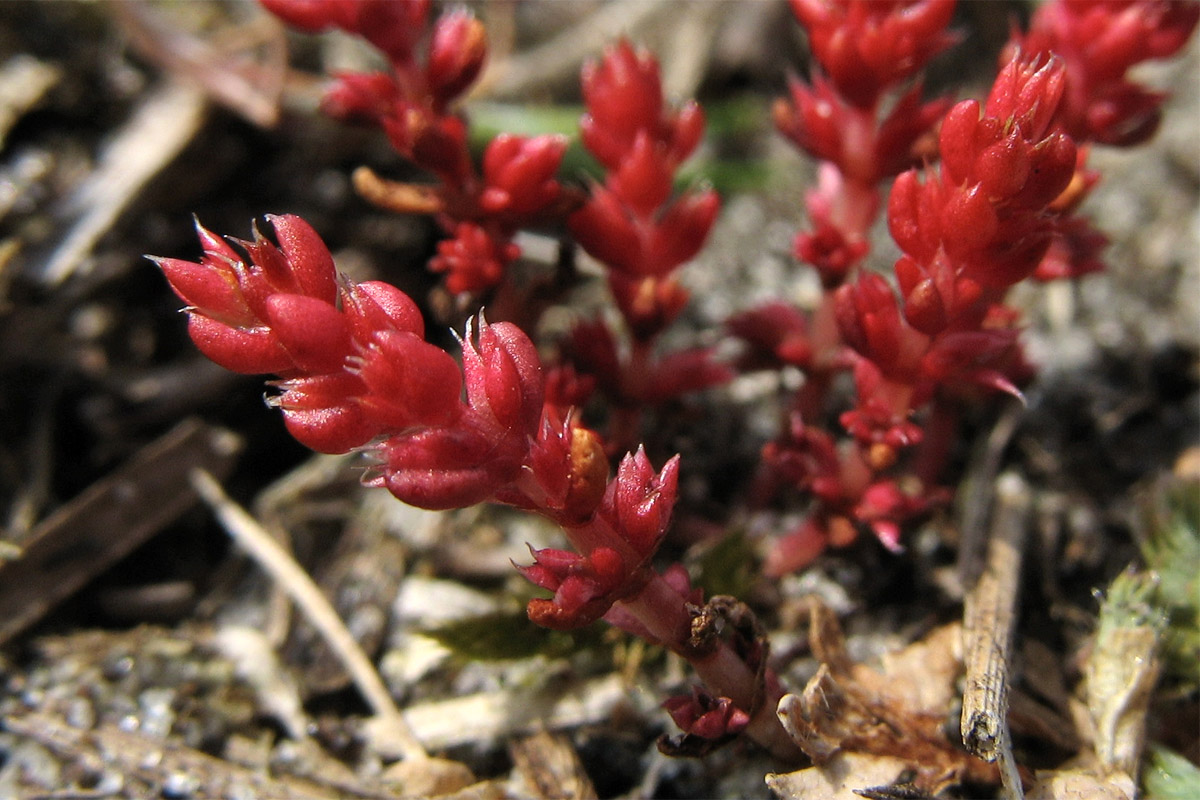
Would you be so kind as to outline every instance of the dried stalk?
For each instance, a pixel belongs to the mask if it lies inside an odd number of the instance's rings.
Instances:
[[[964,612],[964,653],[966,677],[961,724],[962,741],[969,751],[988,762],[999,761],[1001,775],[1008,798],[1023,798],[1021,783],[1014,759],[1007,720],[1009,667],[1023,550],[1028,526],[1030,507],[1028,488],[1016,474],[1006,473],[997,480],[995,509],[992,517],[985,569],[967,595]]]

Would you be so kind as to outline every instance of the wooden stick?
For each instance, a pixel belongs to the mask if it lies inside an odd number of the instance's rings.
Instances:
[[[967,595],[964,610],[964,651],[966,678],[961,721],[961,735],[968,750],[989,763],[998,760],[1007,798],[1023,798],[1021,782],[1013,756],[1007,718],[1009,666],[1023,549],[1028,527],[1030,504],[1028,488],[1016,474],[1006,473],[997,480],[995,509],[992,517],[985,569]]]

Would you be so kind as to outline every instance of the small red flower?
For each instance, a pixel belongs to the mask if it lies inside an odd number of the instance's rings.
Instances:
[[[468,222],[459,222],[454,229],[454,236],[437,243],[438,254],[428,264],[432,271],[445,274],[446,289],[455,294],[479,291],[498,284],[505,273],[507,266],[519,256],[520,250],[516,245],[479,225]]]

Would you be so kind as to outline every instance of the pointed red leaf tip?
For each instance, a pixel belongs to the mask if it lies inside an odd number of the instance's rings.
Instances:
[[[348,452],[367,443],[379,433],[379,425],[365,415],[357,399],[363,388],[357,376],[344,372],[292,379],[276,383],[283,393],[268,400],[268,404],[280,408],[288,431],[300,443],[318,452],[335,454]]]
[[[838,92],[860,108],[872,107],[882,92],[916,73],[934,56],[957,41],[957,36],[945,31],[953,14],[956,0],[791,0],[792,11],[806,30],[814,57],[838,88]]]
[[[462,93],[479,75],[487,55],[487,37],[483,24],[468,11],[457,9],[445,14],[436,21],[429,49],[426,77],[431,92],[438,103],[444,105]]]
[[[1155,132],[1160,116],[1163,96],[1127,80],[1126,71],[1142,61],[1175,55],[1186,43],[1200,21],[1200,4],[1186,0],[1113,0],[1109,2],[1050,2],[1038,7],[1028,33],[1014,44],[1025,51],[1038,54],[1058,53],[1067,61],[1068,79],[1072,88],[1065,96],[1059,120],[1077,141],[1091,140],[1122,147],[1143,142]]]
[[[247,254],[249,263],[229,244],[196,222],[197,234],[204,252],[200,263],[171,259],[154,259],[178,296],[190,305],[189,332],[199,349],[215,362],[238,373],[283,373],[336,371],[351,350],[346,326],[335,306],[337,295],[337,275],[331,255],[312,227],[294,215],[269,216],[281,243],[279,247],[264,239],[256,228],[253,242],[239,242]]]
[[[297,294],[278,293],[270,296],[266,301],[265,320],[290,357],[296,368],[305,373],[318,374],[340,371],[346,358],[352,351],[350,336],[345,316],[333,305],[322,300]]]
[[[543,409],[544,391],[541,362],[535,347],[529,337],[515,325],[505,322],[488,324],[481,313],[478,320],[478,341],[476,345],[472,322],[468,321],[463,342],[463,372],[466,384],[468,403],[473,410],[486,416],[501,436],[523,439],[536,437]]]
[[[811,363],[813,348],[809,339],[808,318],[804,312],[790,304],[776,301],[736,314],[726,321],[726,326],[733,335],[747,343],[755,351],[751,358],[767,356],[784,364],[806,367]]]
[[[368,346],[376,332],[392,330],[410,333],[419,338],[424,337],[424,320],[417,305],[408,295],[392,285],[381,281],[369,281],[357,284],[347,281],[342,288],[341,296],[342,306],[352,338],[360,348]]]
[[[462,378],[458,365],[449,354],[409,332],[384,330],[376,333],[365,350],[360,352],[355,370],[365,388],[359,400],[366,416],[383,428],[398,432],[418,427],[451,425],[463,414],[461,398]]]
[[[561,422],[556,412],[548,409],[542,420],[538,436],[531,446],[526,466],[538,489],[532,491],[525,484],[525,501],[538,507],[542,513],[567,527],[583,525],[590,519],[604,496],[607,488],[609,467],[602,440],[596,433],[582,426],[571,416]]]
[[[485,186],[480,197],[480,203],[484,211],[505,220],[505,224],[517,225],[535,218],[557,203],[563,193],[556,177],[567,143],[566,137],[557,135],[527,137],[502,133],[489,143],[483,156],[483,175]]]
[[[626,578],[626,566],[622,557],[615,549],[600,546],[586,556],[567,551],[553,549],[531,550],[535,560],[533,565],[516,567],[526,578],[540,587],[555,592],[552,599],[538,598],[530,601],[527,607],[528,616],[535,623],[552,629],[565,630],[581,627],[601,618],[617,599],[616,593]]]
[[[335,303],[338,294],[337,275],[332,255],[312,226],[296,215],[286,214],[282,215],[266,215],[266,219],[271,223],[287,266],[300,294],[331,304]]]
[[[667,200],[671,192],[675,166],[664,147],[652,139],[648,131],[640,130],[636,135],[631,149],[615,171],[611,172],[607,181],[608,188],[637,216],[648,217]]]
[[[676,454],[656,475],[642,447],[634,453],[625,455],[619,466],[616,478],[610,482],[600,510],[615,531],[644,559],[650,557],[656,550],[668,527],[676,498],[680,457]]]
[[[526,451],[517,452],[475,427],[464,417],[452,427],[423,428],[389,437],[374,447],[383,460],[378,474],[363,481],[368,486],[384,487],[400,500],[418,507],[433,510],[464,508],[493,498],[496,493],[519,477]]]
[[[429,0],[259,0],[263,7],[291,26],[307,32],[317,32],[333,28],[361,36],[381,50],[394,64],[411,61],[413,48],[423,31],[430,4]]]

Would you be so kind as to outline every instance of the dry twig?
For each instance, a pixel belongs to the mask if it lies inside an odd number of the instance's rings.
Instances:
[[[1001,776],[1009,798],[1023,798],[1021,780],[1014,760],[1007,720],[1009,666],[1022,555],[1028,525],[1030,506],[1028,488],[1018,476],[1007,472],[997,481],[996,504],[992,519],[985,569],[967,595],[964,611],[964,655],[966,676],[961,725],[963,742],[969,751],[989,762],[999,761]]]

